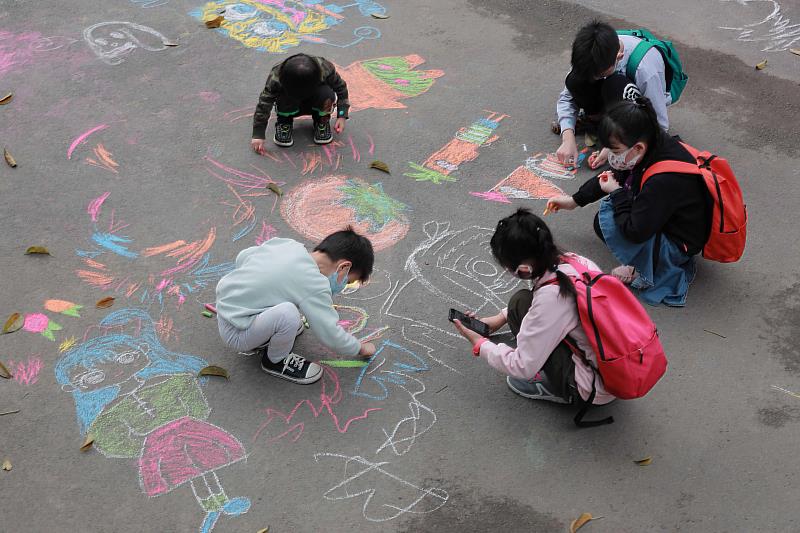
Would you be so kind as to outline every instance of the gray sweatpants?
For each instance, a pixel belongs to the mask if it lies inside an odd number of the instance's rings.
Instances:
[[[224,342],[231,348],[238,351],[249,351],[268,343],[267,355],[270,361],[274,363],[282,361],[290,352],[302,323],[300,314],[296,306],[289,302],[285,302],[269,308],[258,314],[247,329],[242,330],[237,328],[221,317],[217,316],[219,332]]]

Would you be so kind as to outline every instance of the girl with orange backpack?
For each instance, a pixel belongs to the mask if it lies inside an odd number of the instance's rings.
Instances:
[[[659,126],[656,114],[647,98],[640,97],[633,101],[620,102],[608,111],[599,126],[599,136],[603,146],[610,148],[609,163],[613,169],[588,180],[573,196],[559,196],[548,201],[548,211],[570,210],[602,199],[594,225],[595,230],[621,264],[610,273],[639,292],[642,301],[652,305],[684,306],[696,269],[694,256],[702,251],[712,233],[712,215],[715,203],[698,168],[700,164],[692,148],[669,136]]]

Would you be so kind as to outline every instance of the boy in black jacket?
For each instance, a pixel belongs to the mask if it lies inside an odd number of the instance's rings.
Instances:
[[[267,79],[264,90],[261,92],[254,116],[251,146],[258,153],[263,155],[265,151],[264,142],[267,124],[274,104],[277,117],[274,141],[278,146],[288,147],[293,145],[293,118],[303,115],[311,115],[314,123],[314,142],[318,144],[326,144],[332,141],[330,118],[334,103],[336,100],[337,116],[333,129],[337,133],[341,133],[344,129],[349,107],[347,85],[336,71],[332,63],[321,57],[310,56],[305,54],[296,54],[273,67]]]

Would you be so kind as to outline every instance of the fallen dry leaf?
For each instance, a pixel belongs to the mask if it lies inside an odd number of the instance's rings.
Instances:
[[[83,444],[81,445],[80,450],[81,452],[85,452],[92,448],[95,439],[93,435],[91,433],[87,433],[86,437]]]
[[[198,376],[216,376],[223,377],[229,380],[229,374],[227,370],[223,368],[218,366],[211,365],[203,368],[199,371]]]
[[[170,47],[175,47],[179,46],[178,43],[168,40],[162,40],[162,44],[165,46]]]
[[[8,150],[4,148],[4,156],[5,160],[10,167],[15,168],[17,167],[17,164],[15,160]]]
[[[279,186],[277,184],[273,183],[268,183],[267,186],[268,189],[277,195],[277,196],[282,197],[283,193]]]
[[[11,414],[19,413],[20,411],[20,409],[16,409],[8,411],[0,412],[0,416],[3,416]]]
[[[261,529],[256,532],[257,533],[269,533],[269,527],[268,527]]]
[[[8,93],[8,94],[1,98],[0,99],[0,105],[5,105],[9,103],[12,99],[13,97],[13,93]]]
[[[115,300],[115,298],[110,296],[101,299],[96,302],[96,308],[107,308],[112,306]]]
[[[2,332],[4,334],[11,333],[20,329],[24,323],[20,314],[18,313],[12,313],[4,324]]]
[[[217,28],[219,28],[224,21],[225,17],[221,15],[218,16],[213,18],[205,21],[205,26],[210,29]]]
[[[571,522],[570,529],[570,533],[574,533],[587,523],[594,520],[598,520],[604,517],[594,517],[589,513],[582,513],[579,517]]]
[[[790,51],[790,52],[796,55],[800,56],[800,49],[797,49],[793,48],[788,50]]]
[[[370,164],[370,168],[373,168],[389,174],[390,174],[390,170],[387,164],[381,161],[377,160],[375,160]]]
[[[5,471],[11,471],[13,467],[9,459],[5,459],[2,464],[2,469]]]
[[[4,378],[5,379],[9,379],[14,376],[13,375],[1,361],[0,364],[0,377]]]
[[[633,461],[638,465],[641,466],[646,466],[651,464],[652,463],[652,459],[651,455],[646,457],[642,459]]]
[[[389,17],[389,15],[381,14],[377,13],[373,13],[370,15],[374,18],[379,19],[388,19]]]
[[[25,250],[25,255],[51,255],[49,251],[46,247],[40,246],[30,246]]]
[[[765,69],[768,64],[768,60],[766,59],[763,60],[763,61],[755,65],[755,69],[757,70],[761,70]]]

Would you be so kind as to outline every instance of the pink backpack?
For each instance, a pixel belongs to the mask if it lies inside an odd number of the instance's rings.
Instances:
[[[597,357],[597,368],[609,393],[621,399],[633,399],[642,397],[650,391],[666,371],[667,361],[656,327],[641,304],[626,286],[615,277],[599,272],[593,272],[574,257],[563,256],[563,261],[573,267],[579,275],[573,279],[577,295],[577,304],[581,325]],[[590,422],[579,423],[586,409],[581,410],[575,420],[577,425],[597,425]],[[590,407],[595,394],[594,385],[591,395],[585,407]]]

